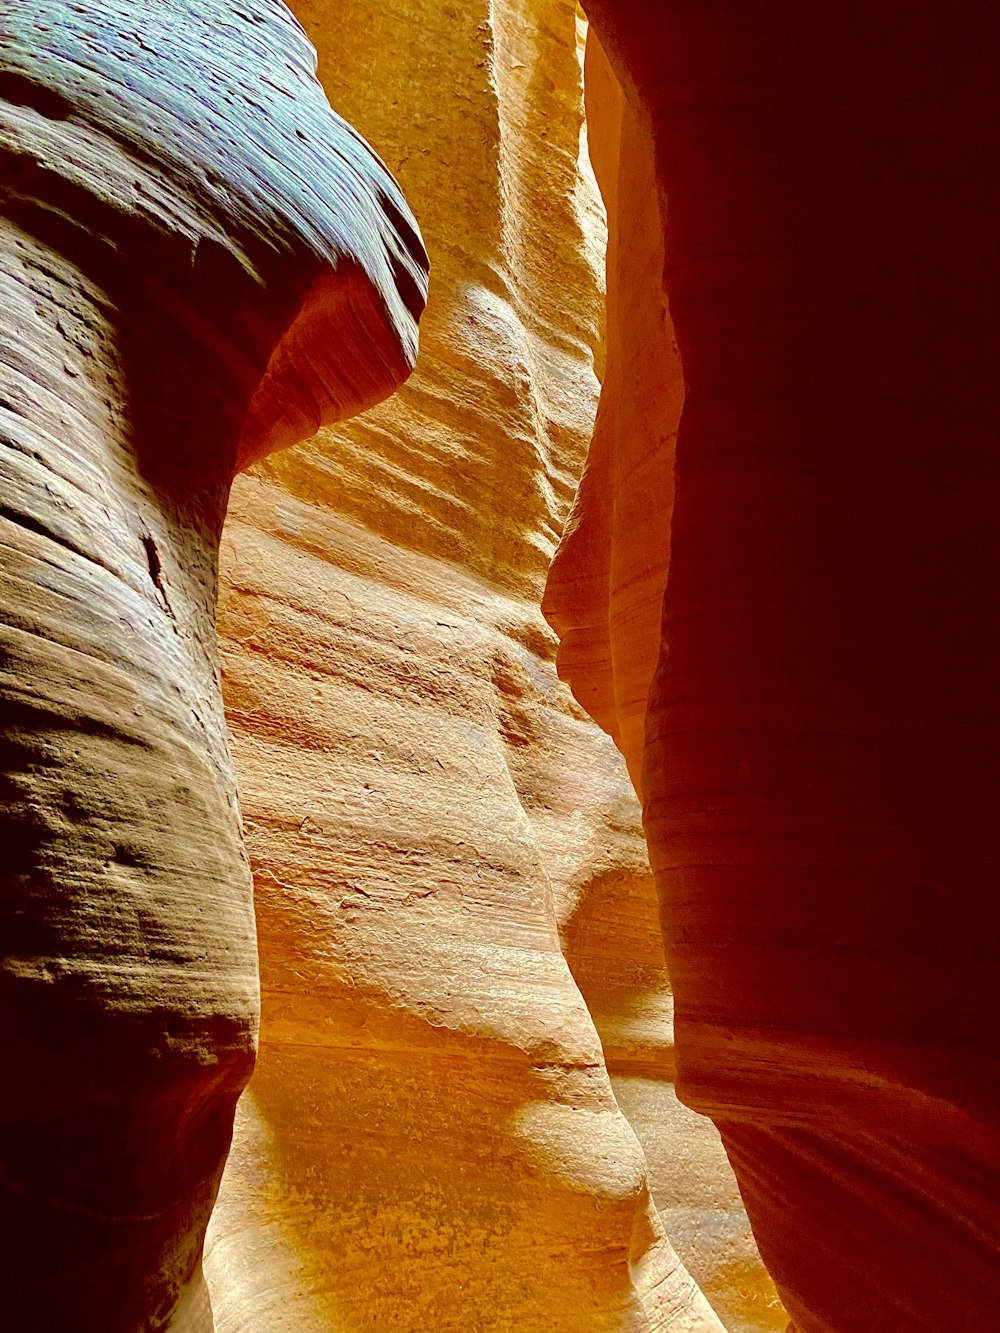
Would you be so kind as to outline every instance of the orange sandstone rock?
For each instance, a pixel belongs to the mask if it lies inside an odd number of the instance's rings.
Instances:
[[[538,612],[539,597],[593,425],[603,266],[603,221],[585,157],[576,8],[555,0],[446,4],[300,3],[330,96],[391,162],[420,217],[434,269],[418,373],[391,403],[254,469],[235,485],[224,543],[220,616],[227,708],[255,877],[263,992],[262,1047],[214,1220],[207,1264],[219,1333],[277,1328],[459,1331],[719,1330],[720,1326],[668,1244],[649,1196],[643,1152],[614,1100],[596,1031],[560,949],[559,925],[606,879],[645,876],[634,799],[618,756],[555,679],[553,637]]]
[[[683,402],[681,365],[661,279],[664,262],[663,231],[651,138],[634,109],[625,102],[617,79],[598,41],[590,36],[586,61],[587,114],[592,157],[608,213],[607,349],[602,391],[593,438],[571,515],[547,580],[542,610],[560,637],[558,669],[582,705],[612,736],[627,759],[635,788],[640,794],[646,699],[657,658],[662,600],[668,570],[675,439]],[[657,377],[648,376],[649,364],[657,365]]]
[[[361,140],[328,108],[301,31],[278,0],[34,3],[0,6],[0,444],[0,1069],[0,1255],[4,1326],[31,1333],[213,1328],[200,1265],[203,1237],[230,1139],[234,1107],[254,1059],[258,993],[252,900],[218,684],[214,599],[218,537],[237,454],[253,457],[386,395],[412,366],[426,256],[398,188]]]

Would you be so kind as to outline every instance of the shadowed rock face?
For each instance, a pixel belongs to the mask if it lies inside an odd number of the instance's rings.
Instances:
[[[649,319],[668,300],[684,375],[681,418],[676,350],[651,340],[630,382],[609,376],[591,468],[570,526],[550,578],[546,611],[563,638],[561,668],[578,697],[621,742],[640,787],[676,999],[678,1080],[684,1099],[720,1124],[761,1248],[800,1333],[881,1333],[994,1328],[999,1295],[1000,1033],[996,1000],[998,775],[997,488],[996,308],[1000,273],[995,237],[999,108],[994,69],[1000,37],[994,8],[850,4],[831,11],[767,2],[740,6],[593,0],[586,6],[620,76],[656,172],[663,281],[638,271],[648,254],[649,230],[635,231],[631,271]],[[646,407],[645,437],[677,438],[672,474],[651,480],[634,423]],[[630,352],[635,321],[614,327],[609,309],[609,357]],[[659,580],[666,589],[660,618],[642,593]],[[648,166],[640,154],[621,168],[633,183]]]
[[[313,53],[297,24],[278,2],[0,4],[0,502],[0,1068],[0,1192],[5,1320],[21,1330],[211,1328],[199,1267],[203,1235],[229,1143],[234,1107],[254,1060],[258,997],[251,887],[219,696],[214,628],[217,542],[235,467],[384,398],[412,367],[427,261],[399,189],[357,135],[331,112],[313,73]]]

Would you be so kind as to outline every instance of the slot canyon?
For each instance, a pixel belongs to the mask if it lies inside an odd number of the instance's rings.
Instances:
[[[0,1242],[3,1330],[35,1333],[995,1333],[1000,1326],[1000,686],[998,460],[1000,12],[986,4],[847,0],[835,9],[753,0],[0,0]]]

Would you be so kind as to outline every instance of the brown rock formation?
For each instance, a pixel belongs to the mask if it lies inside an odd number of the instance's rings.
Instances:
[[[206,1259],[220,1333],[278,1328],[452,1333],[720,1328],[668,1246],[649,1200],[644,1156],[614,1101],[595,1029],[560,952],[559,920],[567,922],[567,949],[587,985],[587,951],[616,928],[602,904],[649,887],[635,806],[620,759],[554,678],[554,640],[537,610],[543,582],[592,428],[597,389],[592,368],[605,260],[584,150],[576,8],[555,0],[449,4],[330,2],[297,7],[318,47],[331,101],[365,131],[399,174],[427,237],[435,269],[418,370],[406,389],[378,410],[255,469],[235,485],[223,549],[221,614],[227,707],[256,882],[263,992],[261,1059],[245,1100]],[[668,1056],[670,1033],[661,962],[647,1024]],[[600,1014],[608,1038],[634,994],[626,981]]]
[[[413,364],[425,257],[399,192],[379,162],[326,105],[302,34],[278,0],[57,3],[0,6],[0,285],[4,315],[0,344],[0,644],[2,863],[0,878],[0,1219],[4,1326],[24,1331],[211,1329],[200,1263],[202,1240],[231,1134],[234,1104],[253,1063],[258,1001],[251,891],[219,696],[214,624],[216,546],[234,466],[384,397]]]
[[[589,475],[549,585],[547,612],[564,637],[563,669],[577,695],[621,742],[640,781],[676,996],[678,1074],[684,1097],[720,1124],[761,1246],[800,1333],[886,1333],[995,1327],[998,1301],[998,1121],[995,849],[998,812],[995,593],[996,404],[991,381],[997,294],[996,185],[985,165],[997,157],[997,18],[993,8],[848,4],[831,11],[766,2],[741,7],[593,0],[587,6],[615,63],[655,162],[668,294],[687,392],[670,485],[635,466],[637,438],[625,423],[650,404],[663,453],[677,422],[677,356],[653,340],[626,391],[611,373],[616,334],[609,321],[609,436],[599,430]],[[649,267],[648,232],[634,231],[625,271]],[[661,627],[644,595],[669,566]],[[658,281],[639,304],[652,328],[664,302]],[[633,182],[648,176],[648,154],[635,152],[622,167]],[[619,178],[620,226],[630,225]]]

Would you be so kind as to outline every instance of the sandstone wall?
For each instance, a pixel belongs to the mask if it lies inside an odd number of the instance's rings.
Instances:
[[[621,760],[555,678],[553,638],[537,607],[593,424],[603,296],[603,222],[582,139],[578,12],[563,0],[415,5],[396,3],[302,3],[297,10],[320,49],[321,73],[334,105],[367,135],[392,165],[420,218],[434,272],[417,376],[392,403],[255,469],[235,485],[224,541],[220,622],[226,701],[256,888],[263,994],[261,1051],[216,1213],[207,1265],[219,1331],[361,1329],[402,1331],[719,1329],[661,1233],[641,1148],[614,1100],[596,1031],[560,950],[559,923],[583,985],[614,924],[603,903],[649,890],[635,804]],[[670,1041],[662,968],[645,998],[633,962],[623,997],[603,978],[608,1039],[631,1002],[645,1007],[659,1057]]]
[[[660,617],[668,570],[675,442],[683,401],[681,364],[663,286],[664,244],[653,149],[648,129],[627,100],[593,30],[587,38],[585,87],[589,148],[608,215],[607,302],[601,398],[581,482],[545,590],[542,608],[560,636],[557,668],[589,713],[613,736],[629,765],[633,785],[641,791],[646,700],[658,654]],[[732,1333],[785,1328],[786,1317],[757,1252],[733,1176],[712,1126],[679,1103],[674,1090],[673,999],[668,976],[656,892],[642,846],[631,874],[608,875],[575,910],[563,929],[567,957],[600,1032],[617,1100],[639,1136],[649,1163],[654,1193],[667,1233]]]
[[[252,1069],[259,1006],[252,898],[218,680],[215,591],[219,531],[239,450],[255,455],[294,441],[305,422],[339,418],[386,395],[412,368],[425,258],[401,194],[361,140],[332,113],[313,72],[310,49],[286,8],[275,0],[104,0],[0,5],[0,1101],[0,1280],[4,1327],[37,1333],[211,1328],[200,1264],[203,1238],[229,1145],[236,1101]]]
[[[953,1328],[985,1333],[997,1324],[1000,1131],[996,865],[998,708],[995,570],[998,566],[996,341],[998,189],[983,166],[1000,148],[995,66],[1000,30],[994,5],[926,5],[846,3],[833,12],[767,0],[745,5],[589,0],[586,7],[619,74],[653,162],[664,263],[649,264],[649,223],[625,264],[647,318],[669,298],[686,389],[670,479],[637,467],[636,435],[615,437],[610,466],[599,430],[591,472],[616,481],[586,486],[551,578],[546,610],[563,637],[560,663],[576,694],[622,742],[643,791],[645,828],[660,890],[675,997],[678,1088],[721,1126],[762,1250],[800,1333],[908,1333]],[[675,350],[649,337],[623,402],[611,370],[614,335],[609,331],[610,409],[624,422],[664,400],[678,380]],[[643,583],[666,574],[663,618],[648,616]]]

